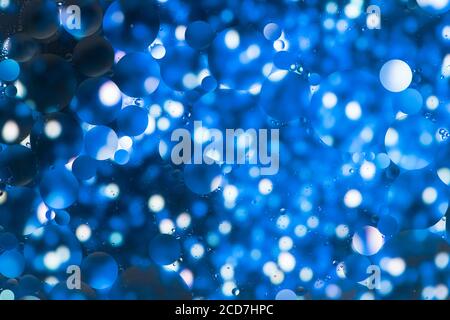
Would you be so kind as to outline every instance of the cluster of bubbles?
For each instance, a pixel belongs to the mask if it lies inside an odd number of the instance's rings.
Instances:
[[[448,299],[450,283],[448,228],[450,180],[450,37],[450,0],[370,1],[359,0],[333,1],[86,0],[0,0],[0,300],[33,299]],[[175,164],[171,161],[172,131],[179,128],[188,130],[197,145],[211,142],[210,128],[279,129],[280,169],[275,176],[262,176],[259,164]],[[82,284],[75,289],[67,284],[69,267],[79,266]],[[378,29],[366,15],[368,5],[378,5],[381,13]],[[256,156],[245,148],[245,133],[235,139],[247,158]],[[371,270],[381,271],[374,287],[367,280]],[[193,124],[202,120],[201,130]]]

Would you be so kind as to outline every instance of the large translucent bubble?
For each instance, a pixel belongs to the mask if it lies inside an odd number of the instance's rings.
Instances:
[[[39,188],[40,193],[43,200],[48,207],[55,209],[63,209],[67,208],[77,201],[79,186],[78,182],[71,172],[69,171],[63,166],[58,165],[49,169],[43,173],[40,183]]]

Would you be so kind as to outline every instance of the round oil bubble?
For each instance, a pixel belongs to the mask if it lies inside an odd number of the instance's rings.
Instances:
[[[220,185],[222,174],[220,166],[216,164],[186,164],[183,169],[184,175],[184,181],[187,187],[193,192],[200,195],[205,195],[210,193],[216,190]]]
[[[301,117],[306,115],[306,110],[309,105],[309,85],[307,81],[298,74],[289,72],[286,71],[281,79],[270,77],[264,82],[261,89],[261,93],[259,97],[259,107],[269,116],[279,121],[287,122],[297,120]]]
[[[362,255],[369,256],[376,254],[382,247],[384,243],[384,238],[382,233],[376,228],[372,226],[365,226],[359,230],[353,235],[352,240],[352,249]]]
[[[430,13],[435,14],[441,14],[446,13],[449,9],[450,11],[450,1],[446,0],[416,0],[418,5],[424,10]]]
[[[114,156],[114,154],[118,146],[118,139],[117,135],[113,130],[108,127],[104,126],[96,126],[91,129],[86,133],[85,138],[85,149],[88,155],[95,159],[100,160],[105,160],[109,159]]]
[[[66,163],[75,156],[79,155],[83,147],[83,132],[80,125],[77,120],[71,115],[63,113],[52,113],[41,118],[36,121],[31,131],[30,138],[31,147],[41,164],[53,164],[57,159]]]
[[[80,41],[75,47],[73,53],[72,60],[76,69],[86,76],[91,77],[99,77],[111,70],[114,62],[114,51],[111,45],[104,37],[98,36],[91,36]]]
[[[15,144],[24,140],[29,134],[33,125],[33,117],[31,108],[25,103],[15,99],[4,98],[6,99],[0,99],[0,142],[7,144]]]
[[[95,252],[84,258],[81,267],[82,273],[85,280],[91,287],[95,289],[100,290],[106,289],[112,286],[116,280],[118,275],[118,267],[117,263],[114,258],[110,255],[104,252]]]
[[[38,167],[36,158],[33,152],[27,147],[20,145],[12,145],[0,150],[0,183],[16,186],[24,186],[34,181],[37,174]]]
[[[389,188],[388,197],[388,201],[389,215],[395,218],[399,226],[399,230],[412,229],[422,229],[430,227],[437,223],[445,214],[448,208],[448,189],[431,170],[416,170],[406,172],[400,175]]]
[[[395,121],[387,131],[385,135],[385,145],[387,153],[392,161],[401,168],[407,170],[415,170],[424,168],[430,164],[433,160],[437,151],[436,133],[437,131],[436,125],[429,119],[420,115],[414,115],[401,118]]]
[[[78,39],[92,35],[99,30],[102,24],[103,12],[100,3],[96,0],[70,0],[64,1],[60,11],[60,19],[65,30],[73,36]]]
[[[389,238],[396,234],[399,230],[399,228],[397,220],[393,216],[389,215],[384,215],[382,216],[381,216],[377,224],[377,227],[380,232],[387,238]]]
[[[371,262],[366,256],[355,253],[345,258],[344,263],[343,261],[344,268],[343,268],[345,276],[349,279],[353,281],[358,282],[365,280],[368,276],[367,271],[371,264]]]
[[[189,46],[197,50],[203,50],[209,47],[209,46],[214,39],[215,33],[212,28],[210,24],[204,21],[194,21],[188,25],[186,31],[185,35],[185,39]]]
[[[178,240],[174,236],[166,234],[160,234],[153,238],[150,243],[149,250],[150,256],[154,262],[160,265],[168,265],[174,262],[180,258],[181,254],[181,246]]]
[[[47,206],[54,209],[64,209],[69,207],[78,200],[79,183],[78,182],[71,172],[61,165],[57,165],[45,171],[42,176],[39,186],[40,195]]]
[[[0,233],[0,249],[3,250],[11,250],[15,249],[18,245],[19,243],[15,235],[9,232],[3,232],[5,233]]]
[[[24,270],[25,266],[25,260],[23,255],[19,252],[15,250],[5,251],[0,254],[0,274],[8,278],[15,278],[21,275]]]
[[[155,1],[151,0],[117,0],[112,3],[105,12],[103,20],[103,30],[106,36],[111,42],[115,48],[126,52],[135,51],[141,51],[147,49],[155,39],[159,31],[160,23],[158,7]]]
[[[14,34],[7,38],[6,42],[7,46],[8,57],[16,61],[21,62],[25,62],[29,60],[37,53],[38,49],[38,43],[31,37],[27,34],[23,32],[19,32]]]
[[[148,125],[148,110],[144,108],[135,105],[131,105],[122,109],[119,113],[117,119],[117,124],[120,132],[126,135],[131,136],[137,136],[143,133],[146,129]]]
[[[401,92],[393,94],[393,106],[397,109],[406,114],[412,115],[417,113],[421,110],[423,103],[423,98],[421,94],[417,89],[409,88]]]
[[[60,226],[65,226],[69,224],[70,222],[70,214],[65,210],[55,210],[55,216],[54,221]]]
[[[27,64],[23,68],[19,80],[25,85],[27,92],[27,98],[32,100],[36,105],[37,110],[46,113],[51,113],[63,109],[71,100],[76,90],[77,81],[72,66],[65,60],[58,56],[51,54],[43,54],[35,57]]]
[[[72,109],[74,109],[80,118],[87,123],[96,125],[109,124],[116,118],[122,106],[122,95],[118,86],[112,81],[107,78],[102,77],[100,78],[94,78],[83,81],[78,88],[77,92],[72,104]]]
[[[16,61],[12,59],[5,59],[7,60],[0,61],[0,80],[3,81],[10,82],[14,81],[19,77],[20,71],[20,66],[17,61]]]
[[[78,157],[77,157],[72,164],[72,171],[76,178],[80,180],[88,180],[92,178],[96,175],[97,169],[97,164],[96,160],[86,155],[82,155]]]
[[[381,83],[386,90],[393,92],[400,92],[408,88],[412,81],[413,75],[410,66],[406,62],[397,59],[393,59],[385,63],[380,70],[379,76]]]
[[[23,28],[25,32],[34,38],[41,40],[49,38],[57,32],[59,24],[59,13],[57,5],[55,1],[47,0],[37,0],[24,3],[22,14]]]
[[[276,41],[280,37],[282,33],[282,29],[280,28],[278,24],[274,23],[269,23],[264,27],[263,31],[264,37],[268,40],[272,41]]]
[[[275,300],[297,300],[297,296],[295,292],[289,289],[281,289],[276,295]]]
[[[130,159],[130,153],[126,150],[124,149],[120,149],[116,151],[114,155],[114,161],[119,164],[122,165],[123,165],[127,164]]]
[[[155,61],[149,53],[138,53],[130,53],[121,58],[114,68],[114,75],[113,79],[123,93],[131,97],[137,98],[147,96],[153,93],[157,89],[159,84],[160,70],[158,63]]]
[[[161,68],[161,77],[165,84],[171,88],[178,91],[184,91],[198,87],[200,83],[198,76],[201,70],[200,55],[197,51],[186,45],[182,44],[178,44],[170,48],[168,48],[164,57],[158,61]]]

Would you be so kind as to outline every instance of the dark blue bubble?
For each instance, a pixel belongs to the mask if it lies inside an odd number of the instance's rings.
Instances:
[[[157,264],[162,265],[168,265],[174,262],[180,258],[181,252],[181,247],[179,241],[173,236],[166,234],[161,234],[152,239],[150,243],[149,250],[150,256]]]
[[[419,112],[422,107],[423,103],[423,99],[421,93],[415,89],[409,88],[401,92],[393,94],[393,106],[404,113],[409,114],[414,114]]]
[[[96,175],[97,169],[97,164],[96,160],[90,157],[85,155],[81,155],[75,159],[72,165],[72,171],[75,176],[76,177],[81,180],[87,180],[92,178]]]
[[[25,266],[25,260],[22,254],[17,251],[14,250],[10,251],[6,251],[0,254],[0,274],[8,278],[15,278],[21,275],[24,270]]]
[[[7,39],[8,43],[8,56],[13,59],[19,62],[24,62],[29,60],[35,55],[38,50],[38,45],[36,41],[25,33],[21,32],[12,35]]]
[[[77,91],[73,104],[73,108],[81,119],[87,123],[96,125],[103,124],[109,124],[115,119],[122,106],[122,100],[121,93],[117,85],[112,81],[107,78],[96,78],[88,79],[81,83]]]
[[[18,245],[19,243],[15,235],[9,232],[4,232],[6,233],[0,233],[0,248],[3,250],[10,250],[15,249]]]
[[[99,77],[110,71],[114,63],[114,51],[110,43],[104,38],[100,36],[91,36],[80,41],[74,49],[72,59],[75,67],[83,74],[90,77]]]
[[[158,8],[153,0],[119,0],[113,2],[108,8],[104,15],[103,24],[103,29],[106,36],[111,42],[115,48],[126,51],[126,52],[146,50],[156,37],[159,31],[160,24]]]
[[[49,38],[57,32],[59,24],[59,16],[57,4],[53,1],[49,0],[38,0],[29,2],[24,5],[22,14],[23,28],[25,32],[34,38],[39,39],[45,39]]]
[[[88,131],[85,136],[85,149],[88,155],[95,159],[100,160],[106,160],[113,157],[118,145],[118,139],[117,135],[113,130],[108,127],[104,126],[96,126]]]
[[[124,149],[119,149],[121,150],[117,150],[114,155],[114,161],[119,164],[121,165],[125,165],[129,161],[130,157],[130,155],[128,151]]]
[[[209,165],[205,164],[187,164],[184,168],[184,181],[188,188],[195,193],[202,195],[207,194],[217,189],[220,186],[215,184],[215,179],[218,178],[220,179],[222,174],[220,166],[216,164]]]
[[[397,233],[399,229],[398,223],[396,219],[392,216],[388,215],[387,215],[380,217],[380,218],[377,225],[378,230],[387,237],[391,237]]]
[[[202,81],[201,85],[203,90],[204,90],[207,92],[211,92],[215,90],[217,88],[218,84],[215,78],[211,76],[206,76]]]
[[[0,182],[6,184],[17,186],[23,186],[32,182],[37,174],[37,161],[32,151],[28,148],[21,145],[13,145],[0,150]]]
[[[371,275],[367,271],[371,264],[370,260],[366,257],[362,255],[356,254],[352,254],[344,260],[344,272],[347,278],[356,282],[363,281]]]
[[[146,130],[148,123],[148,111],[144,108],[133,105],[131,105],[122,109],[118,115],[117,122],[119,130],[122,133],[129,136],[137,136],[141,134]]]
[[[147,96],[151,94],[157,89],[159,84],[160,70],[158,63],[155,61],[149,53],[130,53],[121,58],[114,69],[114,80],[117,84],[122,92],[128,96],[137,98]]]
[[[68,225],[70,221],[70,215],[67,211],[63,210],[55,210],[55,216],[54,220],[58,225],[63,226]]]
[[[83,278],[85,282],[95,289],[102,290],[111,287],[115,282],[118,275],[118,266],[116,262],[113,257],[106,253],[102,252],[95,252],[86,257],[83,261],[81,266]]]
[[[43,200],[48,207],[55,209],[64,209],[69,207],[77,200],[78,196],[79,185],[78,182],[71,172],[67,170],[64,166],[59,165],[45,171],[42,176],[39,186],[40,193]]]
[[[190,23],[187,27],[185,35],[185,39],[189,46],[195,49],[199,50],[203,50],[207,48],[211,43],[214,39],[215,33],[211,27],[210,24],[204,21],[197,21]]]

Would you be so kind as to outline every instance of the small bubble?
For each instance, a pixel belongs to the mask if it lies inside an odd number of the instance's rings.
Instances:
[[[234,296],[238,296],[240,294],[240,290],[238,288],[234,288],[232,289],[232,293]]]

